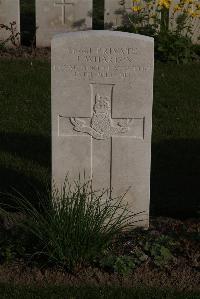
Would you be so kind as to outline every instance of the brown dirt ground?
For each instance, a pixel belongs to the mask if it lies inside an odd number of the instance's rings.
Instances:
[[[110,286],[110,285],[130,287],[142,285],[150,287],[167,288],[171,288],[183,291],[183,290],[192,291],[200,291],[200,273],[197,271],[186,266],[180,266],[175,268],[169,272],[165,271],[159,271],[156,269],[152,269],[147,265],[143,265],[135,270],[132,275],[124,277],[117,274],[112,274],[101,271],[95,268],[88,268],[80,271],[73,275],[60,270],[52,269],[39,269],[35,267],[28,267],[22,263],[18,262],[9,265],[0,265],[0,282],[7,283],[12,283],[26,285],[30,285],[35,284],[39,286],[43,286],[48,284],[59,285],[91,285],[95,286],[104,285]]]
[[[135,269],[131,275],[124,277],[118,274],[106,272],[97,268],[87,267],[77,270],[74,274],[70,274],[61,269],[46,267],[40,268],[28,265],[22,260],[18,260],[10,264],[4,264],[0,265],[0,282],[8,283],[8,282],[17,284],[30,285],[35,284],[39,286],[42,286],[50,284],[57,285],[91,285],[95,286],[104,285],[110,285],[130,287],[143,285],[144,286],[162,288],[171,288],[183,291],[200,291],[200,269],[199,265],[200,255],[199,244],[197,240],[192,241],[180,236],[181,244],[181,248],[180,249],[183,253],[176,258],[176,262],[167,268],[157,268],[148,260]],[[185,233],[200,233],[200,222],[196,219],[191,219],[184,221],[162,217],[151,219],[149,231],[154,233],[162,232],[164,235],[171,231],[178,233],[184,228]],[[124,239],[124,244],[120,245],[122,250],[128,239],[128,237]],[[5,226],[10,227],[8,224],[4,223]]]

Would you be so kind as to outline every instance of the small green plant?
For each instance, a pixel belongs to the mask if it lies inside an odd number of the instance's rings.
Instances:
[[[117,273],[126,276],[124,275],[129,275],[133,270],[139,266],[148,259],[148,257],[140,248],[134,247],[134,248],[130,253],[130,255],[116,255],[107,253],[102,257],[99,260],[100,267]]]
[[[183,35],[179,35],[178,33],[169,31],[167,31],[162,33],[162,32],[157,36],[155,38],[155,50],[156,58],[164,62],[171,61],[175,62],[178,64],[182,63],[184,64],[192,61],[196,58],[195,49],[190,38]]]
[[[118,258],[117,256],[114,266],[114,271],[118,273],[123,275],[127,275],[131,273],[131,272],[136,266],[134,262],[133,258],[132,258],[129,256],[119,256]]]
[[[134,214],[130,213],[126,205],[123,205],[123,196],[116,199],[111,198],[108,191],[104,192],[98,192],[92,191],[92,182],[86,182],[81,184],[80,180],[71,185],[67,179],[61,191],[55,188],[43,195],[39,195],[37,199],[39,204],[37,208],[22,195],[17,193],[16,196],[11,195],[15,203],[14,208],[26,217],[20,224],[24,231],[32,234],[36,240],[37,248],[35,254],[48,257],[48,260],[69,270],[73,270],[74,268],[92,260],[107,248],[112,241],[122,230],[131,228],[134,224]],[[1,208],[1,213],[6,214],[5,208]]]
[[[122,256],[110,255],[105,255],[104,257],[100,259],[100,267],[107,270],[110,270],[121,275],[125,276],[131,273],[136,266],[136,264],[132,256],[125,256],[127,255]]]
[[[119,239],[115,240],[115,243],[112,244],[113,247],[109,249],[109,251],[104,253],[104,255],[99,257],[99,264],[101,268],[124,275],[130,274],[130,272],[139,267],[143,264],[151,264],[159,268],[170,268],[176,261],[176,254],[180,245],[179,241],[175,241],[173,237],[167,235],[161,234],[157,231],[146,231],[139,229],[135,229],[126,234],[120,235]]]
[[[144,245],[144,251],[151,257],[154,264],[159,267],[167,266],[173,259],[172,249],[176,244],[176,243],[172,241],[169,237],[162,235],[155,240],[151,239],[147,240],[145,244]]]

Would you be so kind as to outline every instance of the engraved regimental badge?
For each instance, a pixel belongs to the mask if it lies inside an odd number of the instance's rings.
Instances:
[[[111,98],[108,96],[102,96],[99,94],[96,95],[95,103],[93,107],[93,115],[90,122],[90,126],[87,125],[85,121],[78,118],[70,118],[71,124],[72,124],[75,131],[85,133],[90,135],[94,138],[96,139],[103,140],[111,137],[114,135],[121,135],[125,134],[130,130],[129,125],[131,121],[131,120],[127,119],[123,119],[119,120],[117,124],[114,124],[111,114]]]

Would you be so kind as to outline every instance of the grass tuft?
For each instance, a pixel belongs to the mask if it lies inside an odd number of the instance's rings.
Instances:
[[[134,214],[130,212],[127,205],[123,204],[123,200],[125,195],[115,199],[111,198],[109,190],[97,192],[92,190],[92,181],[81,183],[80,179],[72,184],[67,180],[60,191],[54,185],[53,192],[49,191],[43,195],[38,192],[36,201],[37,207],[21,194],[16,191],[16,195],[11,195],[15,210],[24,216],[23,221],[19,223],[26,233],[31,233],[36,241],[35,254],[49,257],[48,260],[71,271],[84,263],[90,262],[105,250],[117,235],[123,231],[131,229],[136,221],[138,214]],[[1,213],[9,215],[6,211],[5,205],[1,205]]]

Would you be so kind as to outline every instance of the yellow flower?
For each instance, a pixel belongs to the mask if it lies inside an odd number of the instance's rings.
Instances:
[[[142,8],[139,6],[133,6],[132,8],[133,12],[139,12]]]
[[[169,9],[171,2],[171,0],[159,0],[158,2],[158,6],[162,7],[160,8],[165,8]]]
[[[196,12],[192,12],[191,15],[193,17],[199,17],[199,14]]]
[[[176,4],[178,5],[175,5],[173,11],[174,9],[174,12],[180,11],[181,9],[180,5]]]
[[[195,4],[197,10],[200,10],[200,4],[198,3]]]
[[[193,0],[185,0],[185,3],[188,4],[193,4]]]
[[[187,11],[188,15],[190,15],[192,17],[199,17],[200,15],[200,14],[196,9],[196,11],[190,8],[188,9],[187,9],[186,13]]]

